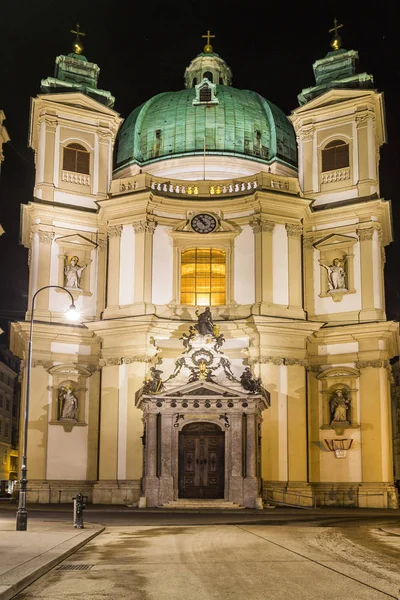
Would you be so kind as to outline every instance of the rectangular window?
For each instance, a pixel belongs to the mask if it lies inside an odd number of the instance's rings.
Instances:
[[[226,256],[224,251],[216,249],[205,248],[207,249],[196,248],[182,252],[181,271],[181,303],[190,305],[201,306],[213,306],[224,305],[226,302]]]

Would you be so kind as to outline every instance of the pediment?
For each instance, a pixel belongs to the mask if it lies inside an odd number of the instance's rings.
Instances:
[[[314,243],[314,247],[320,250],[320,249],[336,247],[343,246],[347,246],[355,244],[358,240],[356,237],[339,234],[331,234]]]
[[[357,99],[367,99],[375,94],[374,90],[346,89],[343,88],[339,89],[332,89],[311,100],[304,105],[294,110],[291,114],[298,116],[307,113],[312,110],[329,106],[342,102]]]
[[[79,234],[68,235],[68,236],[59,237],[54,241],[58,244],[64,246],[70,246],[81,247],[87,249],[94,249],[98,246],[89,239]]]
[[[186,384],[167,391],[164,395],[166,397],[177,397],[188,396],[192,397],[197,396],[215,396],[239,398],[247,396],[245,393],[239,393],[236,391],[221,385],[208,382],[197,381],[192,383]]]
[[[66,93],[56,93],[41,95],[38,97],[50,103],[54,103],[58,105],[62,104],[66,106],[84,108],[97,113],[114,117],[120,115],[117,112],[107,107],[101,103],[82,93],[78,92],[70,92]]]

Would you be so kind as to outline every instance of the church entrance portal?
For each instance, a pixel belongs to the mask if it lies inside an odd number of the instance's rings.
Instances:
[[[224,498],[225,454],[225,434],[217,424],[204,422],[187,424],[179,434],[179,498]]]

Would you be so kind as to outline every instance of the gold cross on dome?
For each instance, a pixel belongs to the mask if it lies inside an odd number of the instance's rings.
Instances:
[[[210,45],[210,40],[211,38],[215,38],[215,35],[211,34],[210,31],[209,29],[206,34],[201,37],[207,39],[207,42],[205,46],[204,47],[204,52],[207,53],[211,53],[213,49],[211,43]]]

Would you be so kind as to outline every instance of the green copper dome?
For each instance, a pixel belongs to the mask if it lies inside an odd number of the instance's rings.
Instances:
[[[198,85],[182,91],[163,93],[154,97],[133,111],[126,120],[119,134],[119,141],[116,170],[134,164],[142,166],[156,161],[196,154],[203,154],[205,145],[207,155],[229,155],[265,163],[276,161],[292,166],[297,166],[297,152],[295,135],[291,124],[283,112],[276,106],[253,91],[240,90],[224,85],[210,85],[211,100],[203,102],[199,98],[199,87],[203,87],[204,81]]]

